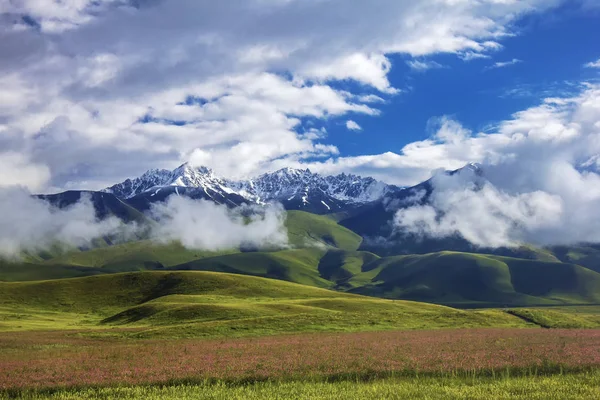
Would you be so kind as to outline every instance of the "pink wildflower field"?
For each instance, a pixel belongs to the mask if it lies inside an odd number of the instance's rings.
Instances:
[[[33,332],[0,334],[0,390],[84,386],[126,385],[209,380],[250,381],[273,379],[315,379],[324,380],[340,378],[366,379],[385,376],[430,374],[435,375],[472,374],[537,373],[585,370],[600,366],[600,330],[492,329],[466,329],[462,330],[446,330],[285,335],[268,337],[212,340],[135,340],[86,338],[75,332]]]

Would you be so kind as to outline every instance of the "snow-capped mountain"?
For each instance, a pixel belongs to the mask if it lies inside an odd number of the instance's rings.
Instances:
[[[154,202],[163,200],[171,194],[183,195],[193,198],[201,198],[232,206],[240,205],[244,203],[262,204],[273,201],[281,202],[287,209],[299,209],[319,213],[335,212],[345,208],[378,200],[388,193],[398,190],[397,187],[380,182],[370,177],[366,178],[354,175],[342,174],[335,176],[323,176],[307,170],[287,168],[271,173],[264,174],[254,179],[239,181],[234,181],[217,177],[213,171],[205,167],[194,168],[187,163],[173,170],[151,170],[134,179],[128,179],[104,190],[126,200],[137,208],[146,209]]]
[[[110,187],[103,191],[110,193],[124,199],[129,199],[148,191],[155,190],[166,187],[209,188],[215,190],[226,190],[232,183],[215,176],[212,170],[204,167],[194,168],[186,164],[184,164],[172,171],[164,169],[153,169],[148,171],[138,178],[128,179],[123,182]]]

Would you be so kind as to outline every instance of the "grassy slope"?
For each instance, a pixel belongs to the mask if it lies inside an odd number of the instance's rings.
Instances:
[[[46,265],[70,265],[101,268],[106,268],[112,271],[129,271],[139,269],[154,269],[158,267],[168,267],[197,259],[224,254],[230,254],[238,251],[234,250],[216,252],[212,251],[190,250],[177,243],[162,244],[147,240],[132,242],[114,246],[67,254],[47,261]]]
[[[600,249],[599,245],[579,245],[577,246],[555,246],[550,248],[554,255],[563,262],[573,263],[580,265],[597,272],[600,272]]]
[[[224,272],[278,279],[318,287],[331,287],[332,283],[320,276],[317,267],[321,258],[326,254],[326,250],[315,248],[288,250],[276,252],[251,252],[220,256],[193,261],[172,267],[173,270],[190,270]]]
[[[463,311],[437,305],[377,299],[342,293],[280,281],[261,278],[209,272],[140,272],[48,281],[13,283],[0,283],[0,330],[65,329],[111,327],[137,327],[135,335],[141,337],[182,337],[250,335],[306,331],[343,331],[485,326],[527,326],[526,321],[500,311]],[[122,334],[122,331],[104,330],[105,334]]]
[[[177,243],[163,244],[156,243],[148,240],[127,243],[84,251],[74,251],[43,261],[25,260],[21,262],[0,260],[0,281],[29,281],[80,277],[112,273],[145,270],[156,270],[197,259],[238,252],[234,250],[216,252],[189,250]]]
[[[99,243],[97,248],[86,251],[73,250],[66,253],[62,248],[51,249],[42,254],[25,254],[22,262],[11,262],[0,260],[0,281],[10,281],[39,280],[78,277],[107,273],[160,269],[190,262],[195,260],[227,254],[238,253],[237,249],[221,251],[206,251],[187,249],[177,243],[161,244],[146,239],[107,247],[107,243]],[[351,251],[357,249],[362,239],[358,236],[325,216],[320,216],[300,211],[289,211],[286,223],[288,230],[290,244],[298,249],[310,245],[319,248],[337,248]],[[298,266],[301,270],[304,263],[303,256],[298,260],[283,253],[274,258],[282,263],[282,269],[293,270],[291,263],[299,262]],[[318,279],[318,274],[312,273],[313,277],[308,279],[319,286],[328,286],[328,284]],[[302,282],[301,276],[305,273],[300,270],[299,274],[291,273],[292,277],[286,280]],[[318,260],[309,260],[315,272]],[[321,254],[310,249],[306,253]],[[253,275],[270,276],[261,272]],[[255,260],[254,255],[249,260]],[[218,268],[206,268],[218,270]],[[231,271],[245,273],[241,271]]]
[[[362,273],[364,266],[381,258],[373,253],[354,251],[351,252],[338,250],[329,250],[320,260],[318,266],[318,271],[322,277],[334,283],[336,288],[342,290],[350,289],[361,286],[368,283],[369,279]]]
[[[253,252],[239,253],[235,250],[219,253],[188,250],[177,244],[157,244],[150,241],[139,241],[82,252],[75,252],[46,261],[15,264],[0,261],[0,280],[11,281],[65,278],[140,270],[191,270],[225,272],[272,278],[319,287],[329,288],[382,297],[423,301],[463,306],[522,306],[581,303],[600,303],[600,274],[573,264],[560,263],[548,252],[536,252],[535,260],[530,260],[488,255],[450,252],[380,258],[372,253],[356,251],[362,238],[328,218],[299,211],[290,211],[286,222],[291,243],[300,247],[311,243],[319,246],[272,252]],[[563,259],[593,259],[595,253],[591,247],[587,252],[554,252]],[[525,252],[537,251],[523,248]]]
[[[286,223],[290,244],[300,248],[310,246],[333,247],[351,251],[355,250],[360,246],[362,239],[360,236],[348,229],[339,225],[332,219],[325,216],[321,216],[301,211],[288,211]]]
[[[6,280],[71,277],[143,269],[213,271],[272,278],[308,285],[387,298],[416,300],[464,307],[479,306],[519,306],[600,303],[600,273],[572,264],[536,261],[489,255],[449,252],[380,258],[372,253],[318,248],[293,249],[275,252],[251,252],[217,255],[186,250],[175,245],[157,246],[146,241],[81,253],[73,253],[69,258],[41,264],[28,264],[21,266],[0,265],[0,277]],[[178,260],[194,260],[173,266]]]
[[[424,255],[400,256],[380,259],[365,266],[363,273],[354,278],[358,279],[366,275],[372,283],[354,290],[358,293],[376,295],[384,297],[412,299],[437,303],[471,305],[484,304],[500,306],[507,305],[533,305],[573,303],[600,303],[600,274],[576,265],[559,263],[554,263],[466,253],[443,252]]]

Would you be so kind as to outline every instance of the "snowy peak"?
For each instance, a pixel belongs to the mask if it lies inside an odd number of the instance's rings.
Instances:
[[[242,201],[249,203],[265,203],[271,201],[281,202],[288,209],[302,209],[313,212],[332,212],[350,205],[356,205],[378,200],[388,193],[399,189],[394,186],[388,185],[371,178],[364,178],[355,175],[341,174],[334,176],[323,176],[306,169],[285,168],[271,173],[267,173],[253,179],[238,181],[232,181],[218,177],[211,169],[204,167],[194,167],[186,163],[171,171],[154,169],[148,171],[138,178],[130,179],[104,190],[124,199],[131,199],[137,196],[153,197],[150,192],[155,194],[162,190],[167,193],[192,193],[196,196],[200,192],[213,199],[229,199],[225,202],[238,204]]]
[[[304,203],[310,202],[316,192],[321,197],[329,197],[335,200],[350,203],[366,203],[380,199],[387,191],[394,190],[392,186],[379,182],[372,178],[363,178],[358,176],[342,174],[335,176],[324,176],[314,173],[307,169],[303,170],[287,168],[271,173],[264,174],[251,181],[254,193],[264,199],[272,199],[282,201],[286,200],[290,201],[296,197],[301,198]]]
[[[195,168],[186,163],[171,172],[172,179],[171,186],[193,187],[197,187],[212,183],[217,180],[212,170],[206,167],[201,167]]]
[[[123,182],[105,189],[104,191],[125,199],[129,199],[146,192],[155,189],[167,186],[209,189],[216,192],[224,191],[226,193],[234,191],[228,187],[231,183],[217,177],[211,169],[204,167],[200,167],[196,168],[186,163],[173,170],[173,171],[154,169],[148,171],[138,178],[132,179],[128,179]]]

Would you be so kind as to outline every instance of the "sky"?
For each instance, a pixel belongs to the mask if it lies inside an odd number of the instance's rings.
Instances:
[[[286,167],[306,168],[325,174],[356,173],[406,187],[427,179],[441,169],[457,169],[470,162],[486,164],[505,195],[512,196],[541,192],[560,197],[564,208],[586,193],[590,210],[597,206],[600,159],[600,15],[599,0],[374,0],[369,2],[349,0],[0,0],[0,187],[20,186],[31,192],[57,192],[70,189],[101,189],[155,167],[173,169],[184,162],[208,166],[224,177],[244,178]],[[568,180],[567,190],[557,182],[557,176]],[[500,175],[511,172],[510,185]],[[528,196],[525,207],[533,207]]]

